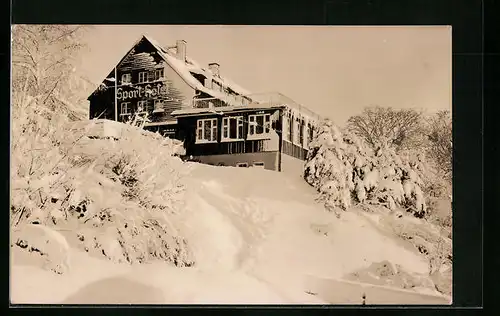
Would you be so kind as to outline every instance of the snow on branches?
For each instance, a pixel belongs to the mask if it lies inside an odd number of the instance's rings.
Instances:
[[[311,142],[304,173],[305,180],[319,191],[328,209],[333,210],[338,208],[345,210],[355,203],[369,203],[382,204],[391,209],[402,207],[412,212],[416,217],[421,217],[425,214],[426,206],[424,195],[421,188],[423,184],[416,170],[419,160],[409,156],[399,155],[391,148],[381,143],[373,150],[354,134],[347,131],[342,131],[330,121],[326,120],[320,127],[316,138]]]

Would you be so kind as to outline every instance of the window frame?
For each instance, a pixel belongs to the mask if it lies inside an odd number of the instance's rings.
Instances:
[[[147,109],[148,101],[146,100],[139,100],[137,103],[137,113],[140,114],[147,113]],[[139,110],[142,103],[142,111],[139,111]]]
[[[142,71],[138,73],[138,83],[145,83],[149,82],[148,79],[148,72],[146,71]],[[143,80],[141,81],[141,74],[143,78],[142,78]]]
[[[283,140],[288,141],[289,141],[290,136],[289,129],[289,118],[285,115],[283,115],[283,122],[282,126],[283,126],[282,130]]]
[[[123,73],[121,76],[121,83],[123,84],[130,83],[132,82],[131,73]],[[126,78],[128,79],[125,79]]]
[[[222,126],[221,141],[226,141],[224,142],[233,141],[244,141],[244,120],[243,116],[228,116],[222,118]],[[231,138],[231,120],[236,120],[236,138]],[[224,136],[224,135],[227,128],[227,136]],[[241,129],[241,134],[240,131],[240,127]]]
[[[212,143],[217,143],[218,135],[218,119],[216,118],[207,118],[203,119],[199,119],[196,121],[196,125],[195,144]],[[205,125],[209,120],[211,123],[210,132],[210,136],[211,134],[210,140],[205,139]],[[199,134],[201,131],[201,135]],[[215,138],[214,136],[215,133]]]
[[[132,113],[131,102],[127,102],[129,101],[125,102],[121,102],[120,105],[120,117],[123,118],[131,116]],[[125,112],[124,113],[124,108],[128,110]]]
[[[296,145],[301,145],[300,142],[300,121],[296,118],[294,118],[293,121],[293,138],[292,143]]]
[[[158,68],[160,69],[155,69],[154,72],[154,80],[159,80],[163,78],[164,78],[164,68]],[[160,74],[161,72],[161,76]]]
[[[269,113],[263,113],[261,114],[252,114],[248,116],[248,124],[247,139],[261,139],[270,137],[272,128],[271,119],[271,114]],[[259,117],[263,117],[263,127],[262,125],[263,132],[257,134],[257,126],[260,124],[257,124],[257,118]]]

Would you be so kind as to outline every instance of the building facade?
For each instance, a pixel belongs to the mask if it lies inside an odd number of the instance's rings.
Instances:
[[[143,128],[183,141],[186,153],[185,158],[209,164],[223,166],[255,167],[281,171],[294,170],[305,160],[309,143],[314,136],[319,116],[279,93],[252,94],[221,75],[219,63],[211,63],[206,67],[202,67],[186,55],[187,45],[185,41],[179,40],[172,47],[163,47],[150,38],[143,36],[118,63],[103,82],[89,97],[90,104],[89,115],[91,119],[96,118],[109,119],[124,122],[137,115],[147,119]]]

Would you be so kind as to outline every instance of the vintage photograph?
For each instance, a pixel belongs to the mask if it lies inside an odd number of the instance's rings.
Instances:
[[[242,26],[220,25],[16,25],[11,26],[10,303],[17,304],[255,304],[450,305],[452,301],[452,75],[451,26]]]

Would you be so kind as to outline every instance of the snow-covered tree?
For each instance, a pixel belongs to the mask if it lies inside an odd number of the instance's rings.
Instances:
[[[31,102],[39,106],[35,110],[39,111],[44,117],[49,118],[51,112],[59,112],[71,119],[85,118],[85,113],[82,110],[88,89],[81,89],[85,83],[77,74],[77,69],[79,53],[85,46],[82,38],[89,26],[63,25],[13,25],[12,30],[12,80],[13,112],[17,110],[17,106],[27,103],[22,100],[29,97]]]
[[[75,57],[82,46],[78,33],[84,29],[77,26],[59,25],[14,25],[13,30],[13,42],[11,170],[11,193],[10,216],[12,229],[20,229],[30,223],[62,227],[78,235],[86,250],[93,249],[112,260],[132,262],[141,262],[159,258],[180,265],[193,265],[185,241],[172,223],[172,218],[181,206],[183,188],[179,181],[181,177],[176,161],[172,156],[177,145],[174,141],[136,127],[142,127],[147,118],[138,116],[129,124],[108,121],[84,120],[87,115],[80,115],[78,103],[82,95],[73,72]]]
[[[442,171],[444,176],[451,180],[452,166],[452,120],[450,111],[444,110],[436,113],[428,118],[426,123],[426,134],[428,141],[428,148],[427,153],[430,158],[433,159],[437,167]]]
[[[319,129],[317,136],[311,143],[304,172],[305,181],[317,188],[329,209],[339,208],[345,210],[354,203],[374,203],[386,205],[390,209],[402,207],[419,217],[425,215],[426,207],[424,195],[421,188],[423,183],[415,169],[417,166],[408,158],[397,154],[394,148],[383,142],[373,149],[352,133],[347,131],[341,131],[331,120],[326,120]]]

